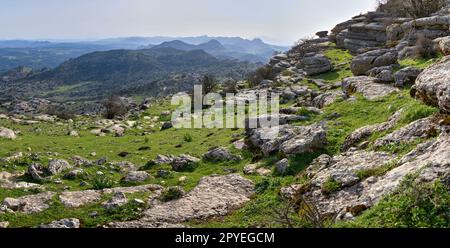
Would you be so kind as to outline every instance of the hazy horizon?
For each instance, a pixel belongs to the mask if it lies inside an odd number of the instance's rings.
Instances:
[[[297,40],[304,37],[313,35],[316,31],[329,30],[336,24],[358,14],[375,8],[375,0],[317,0],[313,2],[305,0],[255,0],[239,1],[189,0],[185,1],[167,0],[79,0],[75,2],[68,0],[3,0],[0,9],[0,40],[53,40],[68,41],[93,40],[124,37],[152,37],[157,36],[178,37],[209,36],[240,37],[248,39],[260,38],[268,43],[280,45],[291,45]]]

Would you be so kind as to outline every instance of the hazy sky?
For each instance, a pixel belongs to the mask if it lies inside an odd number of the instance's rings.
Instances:
[[[73,39],[102,38],[132,36],[195,36],[199,35],[230,36],[239,36],[247,38],[261,37],[267,41],[275,41],[290,44],[302,37],[309,36],[320,30],[329,30],[336,24],[358,14],[375,8],[375,0],[0,0],[0,39]]]

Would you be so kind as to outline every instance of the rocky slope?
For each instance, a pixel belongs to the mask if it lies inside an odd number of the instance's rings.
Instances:
[[[372,12],[338,25],[329,36],[324,32],[318,33],[320,38],[305,41],[284,54],[275,55],[267,66],[269,73],[255,87],[240,89],[236,99],[245,99],[247,95],[275,92],[281,95],[279,129],[262,127],[244,130],[210,129],[174,129],[168,120],[174,108],[166,99],[141,104],[134,119],[104,120],[99,117],[78,116],[75,120],[63,120],[29,111],[28,115],[0,115],[1,154],[3,158],[0,169],[0,226],[25,227],[233,227],[319,227],[338,226],[361,227],[449,227],[450,190],[450,59],[448,53],[449,8],[414,22],[406,18],[392,18],[382,13]],[[407,41],[418,32],[429,34],[434,40],[437,57],[403,59],[411,55],[408,51],[419,44]],[[397,45],[393,46],[393,29],[401,27],[395,38]]]

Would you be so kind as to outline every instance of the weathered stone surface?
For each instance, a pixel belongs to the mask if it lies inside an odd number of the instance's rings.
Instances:
[[[16,135],[14,131],[10,129],[2,127],[0,127],[0,138],[10,139],[12,140],[16,139],[17,136]]]
[[[59,174],[64,171],[72,168],[72,166],[66,161],[62,159],[54,159],[49,161],[48,167],[47,169],[50,175],[55,175]]]
[[[5,221],[4,222],[0,222],[0,229],[8,228],[9,224],[9,222]]]
[[[442,112],[446,113],[450,113],[450,56],[447,56],[437,63],[424,70],[418,77],[414,86],[415,90],[415,96],[422,101],[427,104],[438,107]]]
[[[287,174],[289,167],[289,160],[285,158],[285,159],[278,161],[275,165],[276,171],[279,175],[283,175]]]
[[[413,67],[407,67],[400,70],[394,74],[395,84],[396,87],[403,87],[411,85],[413,85],[418,77],[422,71],[423,70]]]
[[[310,53],[312,54],[307,54],[303,57],[298,66],[299,68],[303,69],[305,73],[309,76],[321,74],[332,70],[332,65],[329,59],[325,56],[321,54]]]
[[[0,172],[0,188],[7,189],[36,189],[43,190],[46,188],[45,187],[39,184],[20,181],[19,180],[18,178],[24,175],[24,172],[20,172],[10,173],[5,171],[1,171],[3,172]]]
[[[357,77],[352,77],[344,79],[342,85],[343,92],[348,96],[352,95],[355,93],[361,93],[366,99],[371,100],[375,99],[379,97],[383,97],[395,92],[399,91],[398,89],[390,85],[378,83],[377,79],[375,78],[363,76]]]
[[[371,77],[377,78],[379,82],[384,83],[389,83],[394,81],[394,70],[395,66],[391,65],[389,66],[387,66],[377,67],[369,70],[366,74]]]
[[[211,149],[208,152],[202,156],[206,160],[218,162],[230,161],[234,161],[236,162],[241,160],[242,159],[241,156],[235,155],[230,152],[228,148],[222,147],[216,147]]]
[[[150,176],[147,172],[143,171],[130,171],[125,177],[123,180],[124,182],[129,183],[133,183],[142,182],[150,178]]]
[[[390,134],[375,141],[374,145],[377,147],[388,145],[404,143],[409,143],[414,141],[418,139],[424,139],[436,136],[439,128],[437,124],[435,124],[432,117],[430,118],[421,119],[411,123],[404,127]]]
[[[129,187],[118,187],[114,188],[106,189],[103,190],[103,194],[111,194],[120,193],[131,194],[135,193],[146,192],[162,190],[163,188],[162,186],[154,184],[147,184],[149,185],[144,185]]]
[[[128,203],[128,200],[125,194],[121,192],[118,192],[114,194],[114,195],[111,199],[103,203],[103,207],[108,211],[112,211]]]
[[[92,161],[89,160],[79,156],[74,156],[70,159],[75,167],[83,166],[87,167],[92,166]]]
[[[6,208],[11,210],[15,212],[19,212],[27,214],[39,213],[49,208],[50,207],[48,204],[56,193],[52,192],[45,192],[37,194],[25,196],[17,198],[5,198],[3,202],[0,206],[0,209]]]
[[[171,162],[172,169],[175,171],[180,171],[184,170],[188,167],[194,165],[200,161],[201,160],[197,158],[189,155],[183,154],[179,156],[174,158]]]
[[[340,91],[334,91],[332,92],[327,92],[322,94],[318,96],[313,99],[312,104],[313,106],[320,109],[330,105],[340,98],[341,98],[345,95]]]
[[[153,227],[170,226],[190,220],[199,219],[204,220],[212,217],[223,216],[240,207],[245,203],[249,201],[252,194],[254,186],[252,182],[235,174],[223,176],[204,177],[199,183],[200,184],[185,196],[177,200],[159,204],[149,209],[144,213],[144,217],[140,220],[127,222],[111,223],[110,227],[122,228]]]
[[[79,220],[75,218],[70,218],[72,219],[61,219],[63,220],[54,221],[48,224],[42,225],[41,225],[37,228],[49,228],[53,229],[72,228],[80,228],[80,222]]]
[[[392,65],[397,63],[397,53],[395,50],[387,49],[380,49],[378,50],[370,51],[357,56],[352,60],[351,69],[355,76],[368,75],[369,70],[374,68]]]
[[[163,124],[161,128],[161,130],[166,130],[172,128],[173,126],[172,122],[167,122],[163,123]]]
[[[418,146],[416,150],[408,154],[399,161],[393,169],[382,175],[367,178],[359,182],[354,177],[355,173],[361,170],[373,169],[388,163],[393,163],[394,157],[385,153],[365,152],[345,153],[331,159],[326,163],[313,163],[308,170],[308,175],[312,177],[310,189],[303,196],[313,198],[319,210],[325,214],[339,214],[338,217],[342,219],[346,213],[350,213],[354,216],[359,215],[361,212],[377,203],[383,196],[395,190],[406,176],[420,171],[417,180],[431,182],[449,173],[450,166],[450,136],[444,132],[438,139]],[[329,195],[324,195],[321,190],[321,184],[331,177],[342,183],[341,189]]]
[[[250,130],[249,133],[249,140],[253,145],[261,150],[266,156],[278,151],[282,151],[287,155],[293,155],[314,150],[323,148],[326,144],[326,132],[321,125],[301,126],[296,126],[284,125],[275,127]]]
[[[355,131],[347,137],[342,147],[343,150],[346,151],[352,147],[368,139],[372,134],[376,132],[380,132],[388,130],[394,127],[400,119],[401,118],[402,110],[395,112],[393,116],[391,116],[387,122],[382,123],[368,126],[360,128]]]
[[[101,200],[101,191],[93,190],[86,190],[84,191],[66,192],[62,192],[59,196],[59,200],[62,202],[65,207],[72,208],[76,208],[89,204],[94,203],[100,200]]]
[[[37,181],[41,181],[44,180],[45,174],[45,169],[41,164],[37,163],[31,163],[28,167],[28,173],[33,179]]]
[[[115,135],[116,137],[120,137],[124,135],[125,131],[125,128],[117,124],[112,125],[104,129],[102,129],[102,132],[107,133],[111,133]]]
[[[442,37],[435,40],[435,41],[437,44],[440,52],[445,55],[450,55],[450,36],[446,36],[448,37]]]

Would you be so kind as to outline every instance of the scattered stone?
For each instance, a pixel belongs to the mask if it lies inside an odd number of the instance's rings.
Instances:
[[[48,170],[49,174],[51,175],[55,175],[59,174],[64,171],[72,168],[72,166],[66,161],[62,159],[54,159],[49,161]]]
[[[305,73],[309,76],[321,74],[332,70],[332,65],[329,59],[325,56],[321,54],[311,53],[310,54],[306,54],[301,60],[298,66],[299,68],[303,69]]]
[[[59,228],[80,228],[80,222],[79,220],[75,218],[70,218],[72,219],[61,219],[63,220],[54,221],[49,224],[43,225],[41,225],[37,228],[50,228],[54,229]]]
[[[174,158],[171,162],[172,169],[175,171],[182,171],[188,168],[189,167],[193,166],[199,162],[201,160],[199,159],[189,155],[183,154],[179,156]]]
[[[289,160],[285,158],[285,159],[282,160],[277,162],[275,165],[276,171],[277,174],[282,175],[286,175],[288,171],[289,167]]]
[[[86,159],[79,156],[73,156],[71,159],[72,162],[75,167],[81,167],[79,166],[87,167],[92,166],[92,162]]]
[[[72,180],[79,178],[86,173],[83,171],[85,170],[79,169],[75,170],[73,170],[69,172],[63,176],[67,179]]]
[[[132,183],[143,182],[150,178],[150,176],[147,172],[143,171],[130,171],[123,180],[124,182],[128,183]]]
[[[8,228],[9,224],[9,222],[5,221],[4,222],[0,222],[0,229],[3,229]]]
[[[125,151],[123,152],[121,152],[117,155],[120,157],[124,158],[130,155],[130,153]]]
[[[5,208],[17,212],[28,214],[38,213],[43,211],[49,208],[49,203],[52,199],[55,194],[54,192],[46,192],[33,195],[24,196],[17,198],[5,198],[3,202],[0,206],[0,208]]]
[[[68,135],[74,137],[79,137],[80,136],[78,132],[74,130],[73,130],[69,132]]]
[[[113,198],[104,203],[103,202],[103,207],[108,211],[112,211],[128,203],[128,200],[125,194],[121,192],[119,192],[114,194]]]
[[[67,192],[63,192],[59,195],[59,199],[64,206],[68,208],[78,208],[85,205],[97,202],[97,201],[101,200],[101,193],[100,191],[92,190],[86,190],[84,191]]]
[[[204,159],[209,161],[218,162],[232,161],[237,162],[243,159],[242,158],[242,157],[231,153],[228,148],[222,147],[216,147],[211,149],[205,154],[203,156]]]
[[[0,138],[10,139],[13,140],[17,138],[16,134],[13,130],[7,129],[9,128],[0,127]]]
[[[312,102],[312,105],[317,108],[321,109],[332,104],[333,103],[337,100],[343,97],[345,95],[340,91],[335,91],[331,92],[327,92],[320,95],[314,98]]]
[[[44,180],[45,176],[45,169],[41,164],[37,163],[31,163],[28,167],[28,174],[35,180],[39,182]]]
[[[166,130],[172,128],[173,126],[172,122],[167,122],[163,123],[163,124],[161,128],[161,130]]]
[[[392,65],[397,63],[397,54],[396,50],[388,49],[380,49],[378,50],[370,51],[357,56],[352,60],[351,69],[355,76],[368,75],[368,73],[371,69],[379,67],[388,66]]]

